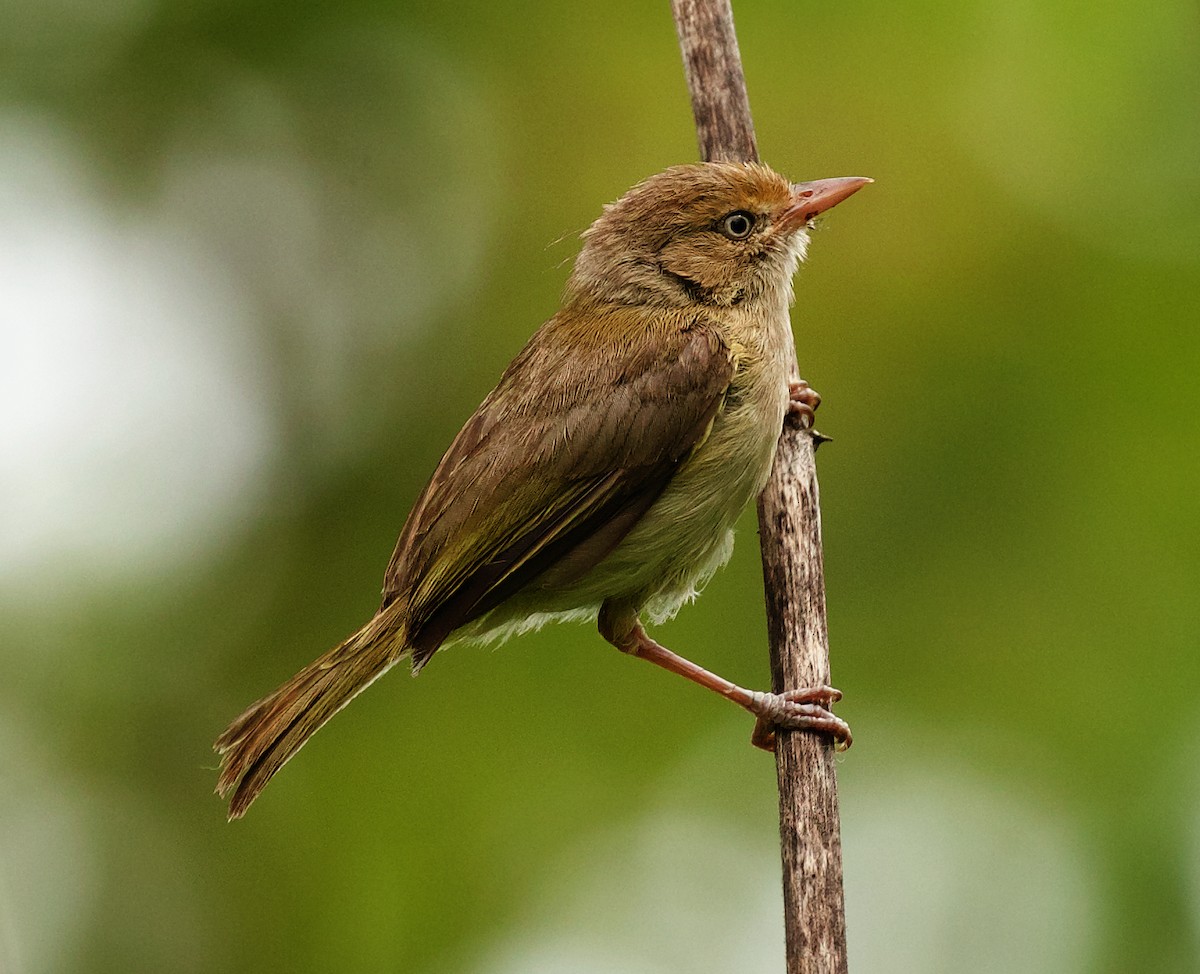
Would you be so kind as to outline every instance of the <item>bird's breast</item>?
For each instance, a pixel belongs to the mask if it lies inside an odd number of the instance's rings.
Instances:
[[[787,406],[787,359],[783,342],[792,340],[785,309],[772,321],[739,322],[743,327],[726,329],[725,338],[734,354],[735,373],[707,436],[681,465],[658,500],[600,569],[614,590],[627,585],[633,599],[640,591],[654,620],[672,615],[729,556],[732,546],[732,529],[741,512],[759,494],[768,476]]]

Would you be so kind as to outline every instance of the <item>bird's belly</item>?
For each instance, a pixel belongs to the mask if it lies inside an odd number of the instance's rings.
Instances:
[[[661,496],[611,554],[592,569],[573,593],[580,603],[618,598],[645,607],[654,622],[672,616],[680,606],[694,597],[712,573],[730,558],[734,523],[751,500],[761,491],[770,470],[786,404],[786,393],[746,399],[726,409],[715,421],[709,436],[677,472]]]
[[[559,565],[487,614],[457,631],[452,640],[492,641],[535,629],[549,622],[593,620],[605,600],[622,601],[657,623],[674,615],[682,605],[691,600],[733,551],[733,526],[745,507],[761,490],[769,474],[787,405],[787,375],[780,355],[750,364],[741,374],[741,381],[727,396],[725,407],[717,416],[708,436],[682,464],[659,498],[607,556],[581,573],[571,564]]]

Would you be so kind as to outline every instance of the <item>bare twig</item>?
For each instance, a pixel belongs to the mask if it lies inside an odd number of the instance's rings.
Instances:
[[[833,745],[825,739],[809,732],[779,733],[776,747],[788,974],[843,974],[847,971],[840,829]],[[789,422],[781,437],[771,476],[758,504],[774,691],[827,684],[830,680],[818,489],[812,435]],[[729,0],[671,0],[681,46],[703,160],[757,161],[757,150]],[[792,376],[799,376],[793,352]]]
[[[729,0],[672,0],[672,7],[680,42],[697,131],[701,157],[704,161],[758,161],[758,154],[744,77]]]

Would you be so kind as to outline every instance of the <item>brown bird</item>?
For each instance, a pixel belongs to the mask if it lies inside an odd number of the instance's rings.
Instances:
[[[848,746],[850,729],[829,710],[841,694],[826,686],[772,694],[745,690],[670,652],[647,635],[640,618],[661,622],[690,600],[731,553],[734,521],[765,484],[785,415],[790,409],[808,426],[819,398],[804,382],[788,385],[792,277],[807,250],[809,221],[871,181],[852,177],[793,184],[761,164],[709,163],[675,166],[645,180],[614,202],[586,232],[559,311],[536,332],[452,443],[408,517],[385,576],[381,609],[362,628],[239,716],[213,745],[222,757],[217,793],[230,800],[229,818],[240,817],[274,774],[329,718],[402,658],[418,672],[440,647],[461,641],[501,640],[552,621],[597,619],[602,636],[624,652],[649,660],[729,698],[757,717],[753,742],[772,748],[775,728],[817,730]]]

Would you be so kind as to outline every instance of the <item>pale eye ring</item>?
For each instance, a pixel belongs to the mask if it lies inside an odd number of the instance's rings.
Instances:
[[[749,236],[755,225],[755,217],[751,213],[740,210],[726,215],[720,222],[720,232],[731,240],[742,240]]]

